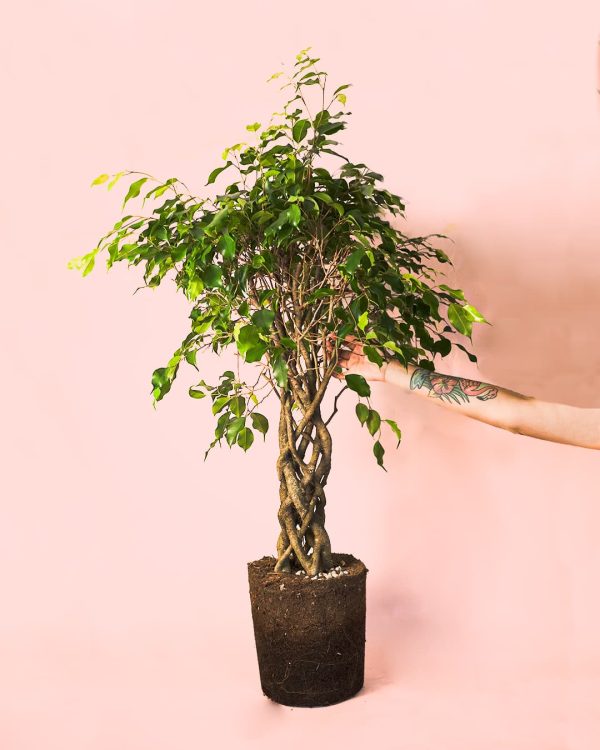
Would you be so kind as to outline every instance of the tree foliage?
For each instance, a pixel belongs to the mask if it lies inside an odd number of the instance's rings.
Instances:
[[[264,436],[269,426],[259,407],[266,394],[274,391],[281,400],[288,393],[294,410],[302,406],[305,414],[296,427],[306,420],[306,404],[300,404],[302,394],[320,404],[335,367],[335,354],[329,356],[324,341],[333,332],[339,342],[350,333],[363,343],[367,359],[380,365],[391,358],[432,370],[435,356],[445,357],[457,345],[474,362],[477,357],[452,337],[457,333],[471,339],[473,323],[488,322],[465,298],[463,291],[438,282],[441,264],[452,264],[446,253],[430,243],[433,238],[448,238],[443,234],[409,237],[391,222],[406,215],[403,199],[382,186],[383,176],[362,163],[354,163],[338,152],[335,136],[345,129],[350,112],[346,110],[348,83],[337,87],[326,102],[327,74],[318,69],[319,58],[309,57],[308,48],[297,54],[293,72],[282,89],[292,88],[292,96],[264,128],[257,122],[245,126],[254,141],[234,143],[222,152],[222,163],[210,172],[205,187],[227,178],[231,181],[214,197],[196,197],[179,179],[158,180],[148,174],[130,171],[101,175],[91,183],[109,188],[130,179],[121,207],[153,205],[149,214],[128,213],[122,216],[92,251],[69,263],[87,276],[100,253],[105,253],[108,268],[119,262],[143,267],[144,286],[154,288],[169,278],[190,302],[190,330],[167,362],[153,372],[151,379],[154,404],[169,392],[183,361],[199,370],[199,353],[235,348],[243,360],[256,366],[256,378],[246,383],[227,370],[213,386],[201,380],[188,390],[192,399],[210,397],[216,422],[214,442],[249,450],[257,433]],[[371,405],[369,385],[360,375],[347,375],[346,386],[357,394],[356,416],[374,438],[373,454],[383,467],[382,425],[386,425],[400,442],[401,430],[392,420],[383,420]],[[325,153],[343,162],[335,174],[318,162]],[[317,92],[317,106],[308,103],[310,90]]]

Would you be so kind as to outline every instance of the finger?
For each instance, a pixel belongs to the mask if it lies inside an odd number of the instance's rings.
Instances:
[[[356,354],[356,352],[351,349],[344,349],[340,348],[338,351],[338,359],[347,359],[351,356],[352,356]]]

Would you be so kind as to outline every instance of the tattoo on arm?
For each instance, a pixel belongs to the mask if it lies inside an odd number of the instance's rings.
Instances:
[[[429,396],[456,403],[469,402],[471,396],[481,400],[488,400],[496,397],[498,393],[498,387],[491,384],[468,379],[444,375],[421,368],[415,368],[410,380],[410,389],[415,390],[420,388],[429,389]]]

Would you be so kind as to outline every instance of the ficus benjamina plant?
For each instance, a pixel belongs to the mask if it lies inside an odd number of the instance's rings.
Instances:
[[[356,416],[373,438],[373,453],[379,466],[385,465],[381,431],[389,428],[400,445],[401,430],[392,419],[382,419],[370,401],[370,385],[360,374],[346,374],[344,383],[335,378],[339,347],[350,334],[363,344],[366,357],[378,365],[392,359],[433,371],[435,355],[447,356],[455,344],[474,362],[477,357],[445,334],[461,334],[471,340],[473,322],[488,322],[465,298],[463,291],[437,281],[444,273],[431,263],[452,264],[448,255],[429,241],[444,234],[408,237],[388,221],[405,213],[403,199],[378,185],[384,178],[363,163],[354,163],[331,147],[340,143],[332,138],[346,127],[346,83],[326,97],[327,73],[317,70],[318,58],[308,56],[309,47],[300,52],[284,86],[294,94],[264,128],[257,122],[246,126],[255,143],[239,142],[222,151],[223,163],[210,173],[206,185],[235,172],[235,177],[216,198],[198,198],[178,179],[157,180],[148,174],[130,171],[99,175],[91,184],[112,187],[130,178],[121,211],[135,199],[154,207],[149,215],[124,214],[91,252],[69,262],[69,266],[89,275],[100,252],[105,251],[108,269],[118,262],[143,266],[144,287],[158,287],[168,276],[190,301],[190,330],[166,364],[152,372],[153,405],[169,392],[183,361],[200,371],[198,353],[235,347],[238,357],[251,365],[252,378],[244,379],[227,369],[212,386],[203,379],[188,389],[192,399],[210,398],[216,422],[214,438],[205,455],[222,440],[247,452],[258,433],[265,436],[270,424],[260,408],[264,398],[274,392],[279,401],[277,474],[280,486],[276,572],[303,570],[310,576],[333,567],[330,540],[325,527],[325,488],[331,469],[332,439],[328,426],[338,409],[338,398],[346,388],[357,395]],[[322,415],[323,398],[330,383],[341,385],[329,416]],[[323,153],[343,161],[335,175],[318,162]],[[318,100],[308,108],[311,90]],[[268,81],[284,75],[278,71]]]

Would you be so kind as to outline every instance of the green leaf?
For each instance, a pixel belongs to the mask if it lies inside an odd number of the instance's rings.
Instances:
[[[448,317],[453,326],[461,333],[471,338],[472,332],[472,326],[473,320],[469,313],[464,311],[463,307],[455,303],[451,303],[448,307]]]
[[[259,127],[260,129],[261,123],[257,122],[245,126],[248,131],[254,132],[258,130]]]
[[[318,299],[334,295],[336,292],[336,290],[329,287],[322,287],[310,293],[306,298],[306,302],[310,303]]]
[[[368,323],[369,316],[368,315],[368,311],[364,311],[359,317],[357,321],[357,324],[359,329],[364,331],[365,328]]]
[[[261,340],[257,345],[250,347],[247,351],[245,355],[245,362],[251,363],[260,361],[267,350],[268,344]]]
[[[339,86],[334,92],[334,96],[339,92],[351,86],[353,84],[346,84]]]
[[[167,373],[167,368],[162,367],[157,369],[153,372],[151,380],[153,387],[153,394],[155,401],[161,400],[170,390],[172,382]]]
[[[400,353],[401,354],[403,353],[401,348],[394,342],[390,340],[382,344],[383,347],[392,351],[396,353]]]
[[[148,181],[149,177],[144,177],[136,181],[131,184],[127,193],[123,201],[122,209],[130,199],[137,197],[140,193],[142,186]]]
[[[261,339],[257,328],[251,324],[243,325],[243,321],[239,320],[236,324],[233,331],[234,337],[238,352],[243,356],[246,361],[251,362],[259,361],[267,349],[268,344]]]
[[[168,241],[168,235],[167,228],[163,225],[159,224],[153,227],[151,231],[151,235],[152,239],[156,239],[160,241]]]
[[[465,298],[464,292],[460,289],[456,289],[452,288],[445,284],[439,284],[439,288],[447,292],[452,296],[458,299],[464,300]]]
[[[252,321],[255,326],[260,329],[265,331],[269,330],[275,318],[275,314],[272,310],[262,309],[253,313],[252,317]]]
[[[230,397],[228,396],[222,396],[215,399],[213,403],[212,410],[213,415],[215,415],[219,412],[229,403]]]
[[[236,248],[236,244],[234,239],[227,233],[222,235],[219,241],[218,246],[220,250],[224,260],[232,260],[235,256]]]
[[[432,316],[439,320],[438,307],[439,309],[439,299],[431,290],[427,289],[423,291],[423,299],[426,303],[430,309]]]
[[[205,452],[204,456],[204,460],[205,462],[210,451],[217,443],[218,441],[220,445],[220,442],[218,438],[216,438],[216,439],[212,441],[208,448]]]
[[[305,119],[301,119],[294,124],[292,131],[294,141],[299,142],[303,140],[307,133],[310,126],[310,121]]]
[[[297,204],[292,204],[287,210],[289,218],[289,222],[295,227],[298,226],[301,219],[301,213],[300,209]]]
[[[217,232],[219,231],[223,223],[226,219],[229,213],[229,207],[225,207],[217,212],[213,217],[210,222],[205,228],[205,230],[213,230]]]
[[[193,387],[190,387],[188,392],[190,397],[197,399],[201,399],[205,397],[206,395],[203,390],[198,390],[198,389],[192,386]]]
[[[196,363],[197,353],[198,353],[197,349],[192,349],[185,352],[184,356],[186,361],[197,369]]]
[[[260,343],[259,333],[256,327],[251,324],[240,327],[237,338],[237,348],[240,354],[245,355],[250,348]]]
[[[400,445],[402,434],[400,429],[395,421],[390,419],[383,420],[388,424],[398,439],[397,447]]]
[[[170,178],[163,184],[155,187],[146,193],[144,201],[152,197],[156,199],[165,193],[173,184],[173,183],[177,182],[176,178]]]
[[[288,381],[288,374],[286,362],[280,350],[276,350],[271,359],[271,364],[274,376],[277,383],[281,388],[286,388]]]
[[[96,178],[92,181],[91,186],[102,184],[108,180],[110,175],[106,174],[101,174]]]
[[[217,288],[222,286],[222,281],[223,273],[222,268],[214,264],[210,264],[202,273],[202,279],[207,287],[212,288]]]
[[[376,363],[380,367],[383,365],[384,361],[382,357],[379,353],[375,348],[371,346],[365,345],[363,348],[364,353],[369,361]]]
[[[195,300],[200,294],[204,288],[204,282],[199,277],[195,276],[188,282],[187,289],[187,295],[190,300]]]
[[[227,443],[231,446],[235,442],[238,437],[240,433],[245,427],[245,417],[239,417],[238,417],[229,422],[226,429],[226,437]]]
[[[252,430],[246,427],[244,427],[239,433],[237,437],[237,442],[240,447],[246,452],[251,446],[254,440],[254,436]]]
[[[213,183],[218,175],[230,166],[234,162],[228,161],[225,165],[217,168],[212,171],[209,176],[208,181],[204,184],[207,185]]]
[[[360,396],[367,397],[371,395],[371,390],[369,384],[362,375],[356,374],[348,374],[344,377],[349,388],[354,391]]]
[[[489,323],[480,312],[473,306],[469,304],[465,304],[462,309],[476,322],[482,322]]]
[[[265,236],[268,236],[274,233],[279,231],[288,221],[290,217],[289,211],[287,209],[283,209],[279,214],[275,220],[266,228],[265,232]]]
[[[367,426],[369,433],[373,436],[380,428],[381,423],[381,419],[379,414],[376,410],[369,409],[369,412],[367,420]]]
[[[343,265],[347,272],[351,274],[355,272],[363,258],[365,254],[365,248],[359,248],[352,253]]]
[[[385,451],[382,445],[379,441],[376,441],[373,446],[373,452],[377,460],[378,465],[385,469],[383,463],[383,459]]]
[[[251,413],[252,424],[254,428],[265,436],[268,430],[269,424],[267,418],[263,415],[257,412]]]
[[[242,396],[238,396],[231,399],[229,407],[230,411],[235,415],[239,417],[244,413],[246,406],[246,400]]]
[[[369,408],[365,405],[359,402],[357,403],[355,408],[356,414],[360,422],[361,426],[365,424],[369,416],[369,412],[370,412]]]
[[[226,431],[228,424],[232,421],[230,413],[228,411],[224,411],[220,416],[217,421],[217,425],[215,429],[215,437],[219,439],[222,438]]]
[[[297,348],[296,344],[292,338],[285,336],[281,336],[279,340],[279,343],[285,348],[289,349],[294,350]]]

